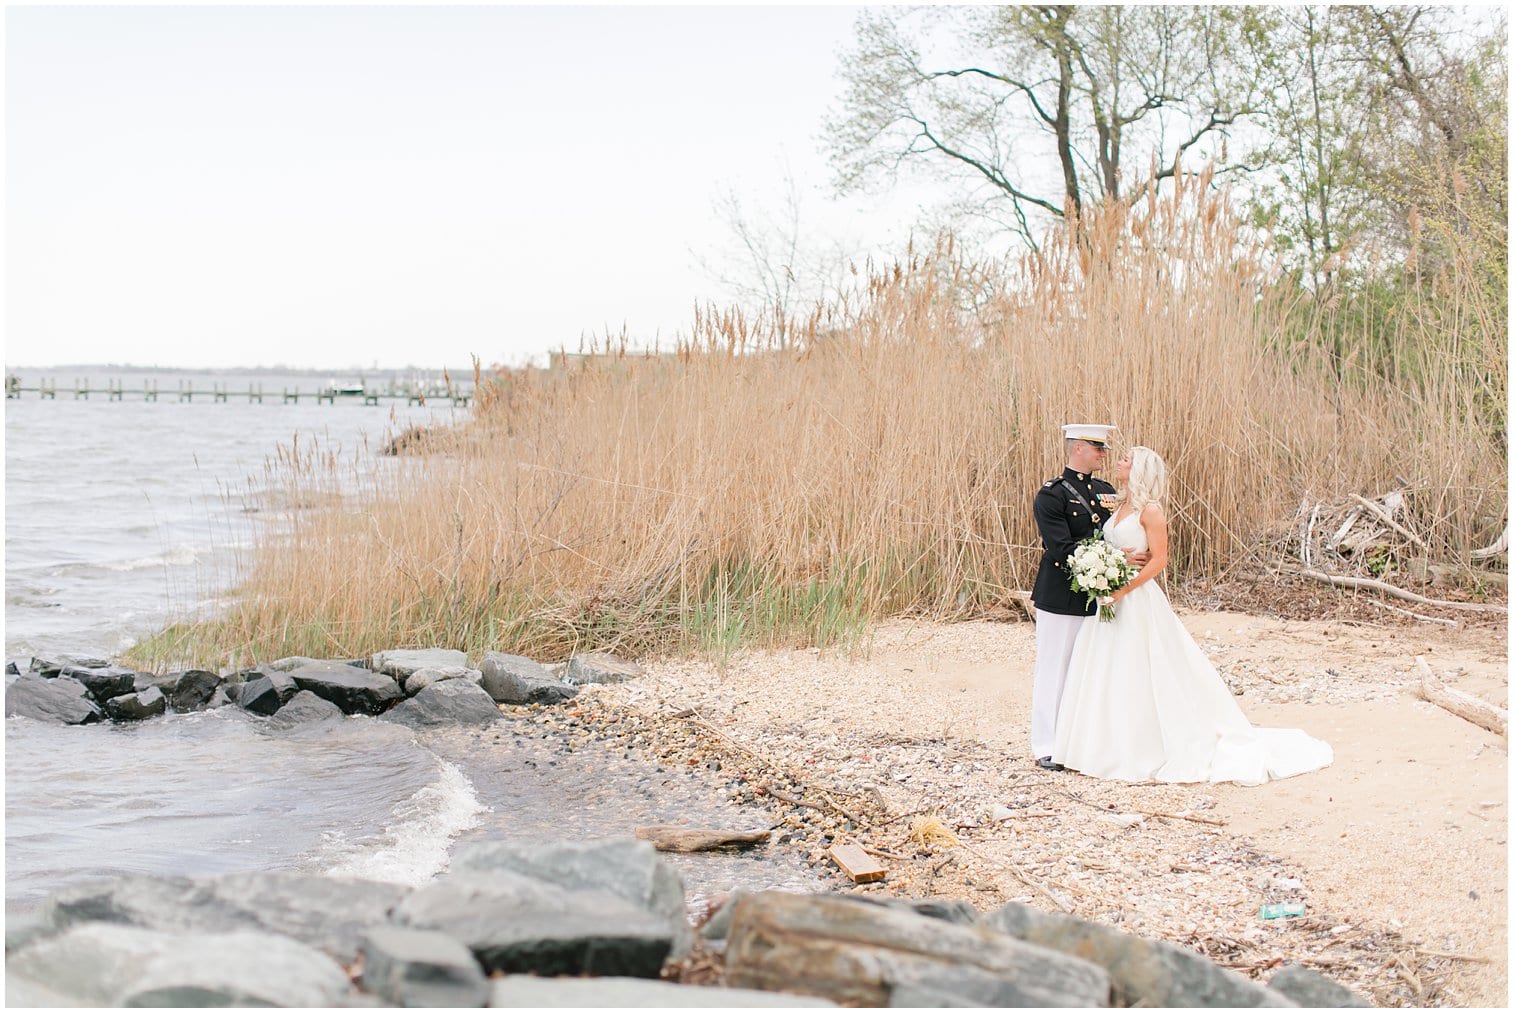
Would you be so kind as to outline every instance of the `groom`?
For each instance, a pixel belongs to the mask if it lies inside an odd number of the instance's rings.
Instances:
[[[1044,483],[1035,495],[1033,509],[1044,550],[1031,597],[1036,609],[1036,662],[1032,695],[1031,748],[1038,766],[1052,771],[1065,769],[1053,760],[1056,718],[1075,640],[1085,618],[1094,615],[1096,606],[1071,589],[1067,560],[1077,543],[1099,531],[1114,511],[1115,487],[1091,476],[1106,463],[1108,435],[1116,426],[1078,424],[1063,426],[1067,465],[1061,475]]]

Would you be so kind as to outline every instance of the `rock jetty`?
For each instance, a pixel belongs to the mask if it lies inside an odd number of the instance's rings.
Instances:
[[[34,658],[6,665],[5,715],[61,724],[138,721],[168,713],[181,713],[233,705],[261,717],[278,718],[273,727],[285,727],[340,715],[368,714],[414,727],[485,724],[498,718],[500,705],[552,705],[573,699],[582,683],[620,681],[640,675],[639,665],[605,654],[578,655],[553,668],[568,672],[562,677],[532,659],[495,652],[484,654],[480,668],[470,668],[465,652],[449,649],[384,650],[367,659],[321,659],[299,656],[283,658],[240,671],[218,673],[196,669],[161,674],[135,671],[100,658]]]
[[[1284,967],[1266,984],[1255,983],[1192,952],[1096,924],[1012,904],[983,915],[968,905],[770,892],[736,894],[696,934],[689,923],[682,880],[644,840],[610,840],[545,844],[485,843],[461,849],[446,872],[419,888],[269,871],[199,878],[139,876],[71,887],[49,897],[31,914],[6,920],[6,1000],[8,1005],[196,1005],[483,1007],[1054,1006],[1365,1006],[1363,1000],[1338,984],[1304,967]]]

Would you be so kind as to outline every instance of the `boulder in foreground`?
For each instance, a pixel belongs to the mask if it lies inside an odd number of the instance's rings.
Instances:
[[[499,720],[501,716],[498,706],[490,695],[479,686],[466,679],[449,679],[428,686],[384,715],[384,719],[413,727],[430,727],[452,725],[480,725]]]
[[[245,710],[264,715],[271,715],[296,695],[300,688],[289,674],[276,671],[270,671],[241,683],[236,696],[237,701]]]
[[[432,648],[428,649],[402,649],[377,652],[372,656],[370,664],[374,672],[388,675],[402,683],[412,674],[425,668],[452,667],[467,668],[467,656],[464,651],[450,649]]]
[[[1081,958],[1035,946],[983,927],[952,924],[941,919],[839,896],[810,896],[769,892],[736,899],[726,951],[726,970],[731,986],[767,989],[790,989],[852,1005],[1107,1006],[1110,998],[1110,976],[1101,968]]]
[[[528,658],[489,651],[485,656],[481,666],[482,676],[481,685],[496,702],[519,705],[528,704],[555,704],[570,699],[578,693],[578,689],[549,674],[542,666]]]
[[[363,960],[362,981],[364,989],[398,1006],[411,1007],[467,1008],[485,1006],[489,997],[489,985],[479,965],[467,947],[453,938],[440,932],[381,926],[369,931],[360,946]]]
[[[347,714],[379,714],[403,697],[403,691],[392,677],[340,663],[322,663],[295,668],[289,675],[300,689],[309,691],[341,708]]]
[[[245,1006],[324,1007],[335,1005],[351,988],[342,966],[308,945],[272,933],[244,931],[221,934],[168,933],[131,926],[95,923],[77,926],[54,938],[35,943],[7,959],[7,988],[17,979],[65,994],[79,1004],[111,1006]]]
[[[332,719],[344,717],[342,710],[334,704],[307,690],[301,690],[268,719],[268,728],[287,729]]]
[[[253,930],[285,934],[323,950],[344,964],[353,961],[363,931],[386,922],[389,910],[406,894],[407,888],[387,883],[343,881],[316,875],[270,872],[243,872],[208,878],[136,876],[69,887],[50,896],[38,911],[44,933],[55,934],[86,922],[110,922],[163,931],[195,934]]]
[[[129,669],[113,666],[87,666],[68,664],[61,669],[60,676],[74,679],[84,684],[93,698],[101,704],[112,698],[133,692],[137,673]]]
[[[1023,904],[1011,903],[984,916],[982,923],[1016,938],[1053,950],[1075,955],[1105,968],[1112,980],[1118,1005],[1157,1007],[1286,1007],[1296,1005],[1287,997],[1216,964],[1201,955],[1164,941],[1147,939],[1101,924],[1059,914],[1045,913]]]
[[[635,662],[624,660],[608,653],[587,653],[571,656],[562,680],[572,685],[620,683],[644,675],[644,669]]]
[[[33,674],[20,674],[5,689],[5,717],[22,716],[45,722],[67,724],[82,724],[100,721],[104,715],[100,708],[90,697],[87,689],[82,683],[70,678],[48,678]]]
[[[394,910],[392,920],[399,925],[442,932],[465,943],[485,971],[553,975],[615,975],[656,978],[672,948],[675,932],[667,921],[609,893],[567,890],[526,876],[501,870],[486,873],[453,871],[408,895]]]
[[[104,708],[107,714],[116,721],[127,721],[140,720],[164,714],[167,708],[167,701],[162,691],[155,686],[140,691],[112,697],[104,702]]]
[[[476,684],[481,683],[482,671],[454,665],[445,665],[418,669],[407,676],[401,677],[405,693],[412,697],[426,687],[442,681],[457,679],[466,679]]]
[[[530,844],[511,842],[483,842],[459,849],[450,866],[454,871],[487,873],[497,871],[516,873],[575,892],[603,892],[617,896],[666,923],[675,935],[674,957],[683,955],[691,943],[692,931],[687,922],[684,885],[680,876],[669,864],[661,860],[649,842],[625,839],[597,840]]]

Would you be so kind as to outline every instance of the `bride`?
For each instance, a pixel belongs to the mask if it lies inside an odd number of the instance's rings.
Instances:
[[[1118,462],[1117,476],[1124,491],[1119,508],[1104,526],[1104,537],[1118,548],[1150,552],[1150,559],[1130,583],[1113,595],[1115,618],[1111,621],[1085,620],[1076,640],[1056,724],[1055,761],[1091,776],[1130,781],[1189,782],[1233,782],[1250,786],[1315,770],[1332,763],[1332,747],[1295,729],[1257,729],[1245,718],[1222,680],[1175,615],[1155,578],[1168,561],[1167,524],[1161,504],[1167,489],[1166,465],[1154,451],[1138,446]]]

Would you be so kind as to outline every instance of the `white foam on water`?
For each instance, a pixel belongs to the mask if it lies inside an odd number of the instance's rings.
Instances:
[[[373,840],[361,846],[355,853],[341,834],[327,837],[327,846],[340,858],[325,873],[333,877],[379,881],[413,886],[423,884],[448,867],[450,843],[463,832],[476,826],[485,807],[480,803],[469,779],[454,765],[438,758],[438,780],[421,788],[392,810],[393,821]]]
[[[171,565],[185,566],[198,562],[202,554],[192,547],[183,546],[175,548],[168,549],[158,555],[128,560],[105,562],[96,565],[104,569],[116,572],[128,572]]]

